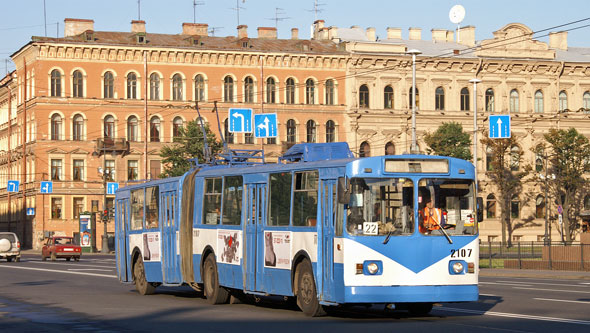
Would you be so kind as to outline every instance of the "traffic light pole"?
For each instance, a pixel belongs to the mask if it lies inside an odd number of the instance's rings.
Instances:
[[[104,230],[102,238],[102,246],[101,253],[109,253],[108,244],[107,224],[108,220],[107,197],[107,181],[106,176],[107,178],[106,165],[106,152],[104,146],[104,141],[103,144],[103,186],[104,190],[103,205],[103,215],[102,217],[104,225]],[[106,217],[104,216],[106,211]]]

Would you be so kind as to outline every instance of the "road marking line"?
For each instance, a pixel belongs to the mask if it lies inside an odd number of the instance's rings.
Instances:
[[[569,284],[564,284],[550,283],[532,282],[527,282],[509,281],[496,281],[499,283],[506,283],[523,284],[542,285],[548,285],[561,286],[570,287],[573,285]],[[584,283],[579,283],[582,284],[586,284]],[[590,283],[586,283],[589,284],[590,284]]]
[[[534,288],[517,287],[513,287],[513,289],[535,290],[542,291],[564,292],[575,293],[583,293],[590,294],[590,291],[585,291],[567,290],[550,289]]]
[[[549,301],[564,302],[575,303],[586,304],[590,304],[590,302],[588,301],[584,301],[566,300],[553,299],[539,298],[532,298],[536,300]]]
[[[44,271],[49,272],[64,273],[69,274],[84,275],[101,277],[116,278],[118,277],[115,275],[98,274],[94,273],[77,272],[67,271],[54,270],[48,269],[36,268],[17,266],[10,266],[0,265],[0,267],[7,268],[21,269],[28,270]]]
[[[481,282],[480,280],[479,284],[495,285],[510,286],[531,286],[533,285],[516,284],[504,283],[486,282]]]
[[[87,269],[68,269],[68,271],[107,271],[109,272],[114,270],[112,269],[99,269],[93,268],[89,268]]]
[[[38,261],[40,262],[35,262],[35,264],[39,264],[58,265],[62,265],[80,267],[91,267],[104,268],[108,268],[115,269],[115,267],[111,266],[100,265],[86,264],[62,262],[58,262]]]
[[[513,318],[534,320],[556,322],[584,325],[590,325],[590,321],[571,319],[552,317],[547,317],[530,315],[507,313],[497,312],[476,310],[442,307],[440,307],[435,310],[440,310],[452,312],[467,313],[485,315],[491,316]]]

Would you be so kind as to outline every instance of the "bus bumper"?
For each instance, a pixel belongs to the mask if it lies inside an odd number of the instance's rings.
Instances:
[[[426,302],[430,303],[441,302],[462,302],[477,301],[479,296],[478,285],[441,285],[439,286],[355,286],[353,287],[345,286],[345,303],[383,303]]]

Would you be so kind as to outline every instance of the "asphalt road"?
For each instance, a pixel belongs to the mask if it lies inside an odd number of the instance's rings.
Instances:
[[[500,276],[480,277],[480,301],[466,304],[438,304],[428,317],[410,317],[407,312],[384,310],[382,306],[348,308],[335,311],[328,316],[319,318],[308,318],[294,307],[285,304],[278,299],[264,299],[256,304],[209,305],[201,295],[188,288],[171,288],[159,287],[155,295],[140,296],[132,286],[119,283],[115,276],[114,256],[104,255],[83,256],[80,262],[41,261],[40,256],[26,254],[20,263],[0,261],[0,332],[36,331],[44,332],[83,331],[87,332],[158,331],[242,332],[259,331],[301,332],[312,331],[364,332],[377,331],[480,332],[487,331],[536,332],[590,332],[590,280],[574,279],[521,278]]]

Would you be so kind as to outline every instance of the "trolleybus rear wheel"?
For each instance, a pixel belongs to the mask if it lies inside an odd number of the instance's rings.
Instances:
[[[227,290],[219,285],[218,273],[215,258],[213,254],[209,254],[205,260],[203,272],[204,292],[208,302],[211,304],[220,304],[227,303],[229,299],[229,294]]]
[[[149,295],[154,293],[155,289],[154,285],[146,281],[145,270],[143,260],[141,256],[138,257],[133,268],[133,277],[137,291],[142,295]]]
[[[326,313],[322,305],[320,305],[317,296],[317,291],[311,264],[308,260],[304,260],[297,266],[296,274],[298,280],[297,289],[297,304],[304,314],[315,317],[325,315]]]

